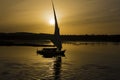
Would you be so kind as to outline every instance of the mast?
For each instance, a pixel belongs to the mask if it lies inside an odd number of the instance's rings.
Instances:
[[[62,44],[60,36],[60,31],[58,25],[57,18],[54,5],[53,1],[51,0],[54,14],[55,26],[54,37],[53,41],[52,41],[59,51],[60,50],[62,49]]]

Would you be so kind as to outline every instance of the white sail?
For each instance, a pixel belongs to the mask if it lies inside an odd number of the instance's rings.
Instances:
[[[60,50],[62,49],[62,44],[60,36],[60,31],[58,25],[57,18],[54,6],[53,1],[51,0],[52,1],[52,5],[54,14],[55,26],[54,37],[52,41],[59,51]]]

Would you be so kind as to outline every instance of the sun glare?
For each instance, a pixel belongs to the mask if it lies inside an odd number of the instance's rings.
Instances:
[[[49,22],[52,26],[53,25],[55,24],[55,20],[54,19],[50,19]]]

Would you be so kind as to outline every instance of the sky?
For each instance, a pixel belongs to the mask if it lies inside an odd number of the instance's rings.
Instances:
[[[120,4],[119,6],[120,0],[53,0],[54,2],[55,7],[61,34],[120,34]],[[53,33],[54,31],[54,26],[49,23],[52,18],[53,20],[53,12],[51,2],[50,0],[0,0],[0,32],[23,32],[42,33]]]

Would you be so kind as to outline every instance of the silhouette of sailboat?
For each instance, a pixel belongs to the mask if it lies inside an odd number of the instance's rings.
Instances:
[[[54,56],[54,57],[58,55],[60,55],[64,56],[64,54],[65,50],[62,50],[62,44],[60,36],[60,30],[58,26],[57,18],[54,6],[53,1],[51,0],[54,14],[55,26],[54,36],[51,40],[56,47],[57,48],[44,48],[41,50],[37,50],[37,53],[43,55],[45,57],[50,57]]]

